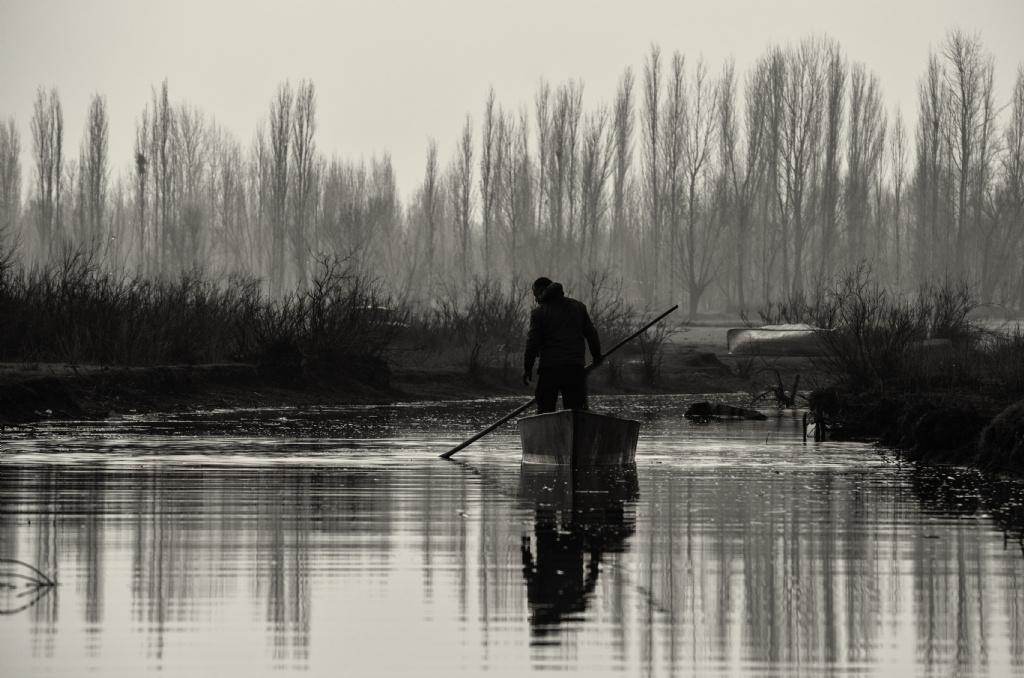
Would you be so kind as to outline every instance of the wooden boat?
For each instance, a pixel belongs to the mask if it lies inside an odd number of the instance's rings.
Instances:
[[[640,422],[579,410],[563,410],[523,418],[518,421],[523,450],[522,463],[577,468],[597,466],[610,466],[630,464],[634,462]]]
[[[822,335],[826,330],[803,324],[786,324],[757,327],[728,329],[727,334],[728,352],[733,355],[805,356],[818,356],[823,354]]]

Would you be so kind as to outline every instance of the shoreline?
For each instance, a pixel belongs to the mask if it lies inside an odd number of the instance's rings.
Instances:
[[[326,378],[305,372],[287,377],[263,375],[255,364],[238,362],[207,365],[172,365],[124,368],[60,364],[0,363],[0,424],[7,426],[23,425],[47,419],[95,420],[118,414],[169,412],[214,408],[267,408],[379,404],[420,401],[437,402],[485,397],[514,396],[533,397],[533,386],[522,386],[519,366],[483,368],[473,375],[456,365],[423,366],[394,362],[385,383],[345,376]],[[684,332],[678,340],[666,344],[658,376],[653,385],[645,384],[639,357],[627,354],[619,361],[616,379],[605,365],[588,377],[590,395],[753,393],[750,379],[739,375],[738,363],[725,349],[725,328],[713,327]],[[791,383],[791,374],[805,373],[801,383],[812,386],[805,374],[814,370],[809,361],[789,358],[778,372]]]

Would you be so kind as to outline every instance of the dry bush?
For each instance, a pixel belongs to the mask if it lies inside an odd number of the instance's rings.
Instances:
[[[620,341],[635,331],[636,319],[640,314],[636,308],[627,301],[623,293],[624,285],[622,280],[612,280],[609,273],[592,271],[586,275],[579,299],[586,305],[602,343],[602,350],[606,351]],[[616,385],[621,380],[623,365],[626,354],[620,351],[612,354],[604,363],[609,384]]]
[[[196,268],[169,279],[151,279],[102,273],[88,252],[67,250],[47,267],[6,277],[0,298],[6,321],[0,328],[0,358],[7,360],[63,362],[73,367],[86,363],[119,366],[213,363],[232,359],[251,360],[261,364],[284,363],[284,371],[350,372],[370,361],[374,378],[386,378],[386,370],[380,366],[404,327],[402,310],[391,309],[391,300],[377,283],[350,272],[341,260],[325,259],[309,287],[278,300],[270,299],[259,279],[231,278],[223,285]]]
[[[437,307],[422,324],[426,337],[433,337],[434,351],[454,352],[454,361],[463,366],[473,378],[480,377],[485,368],[499,367],[505,380],[511,380],[524,344],[527,315],[523,288],[514,281],[506,287],[495,281],[474,279],[468,291],[449,284],[439,299]]]

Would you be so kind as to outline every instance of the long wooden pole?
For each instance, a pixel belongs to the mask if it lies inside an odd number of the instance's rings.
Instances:
[[[517,408],[486,428],[445,453],[438,455],[442,458],[448,459],[461,450],[483,437],[536,403],[536,396],[528,402]],[[628,337],[619,342],[603,354],[605,358],[656,324],[665,317],[677,309],[677,304]],[[591,371],[596,365],[592,363],[585,368],[585,372]]]

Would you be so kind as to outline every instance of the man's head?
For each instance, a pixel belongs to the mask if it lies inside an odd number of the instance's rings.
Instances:
[[[539,277],[533,284],[532,289],[535,299],[539,302],[541,296],[546,288],[552,284],[552,281],[546,277]]]

